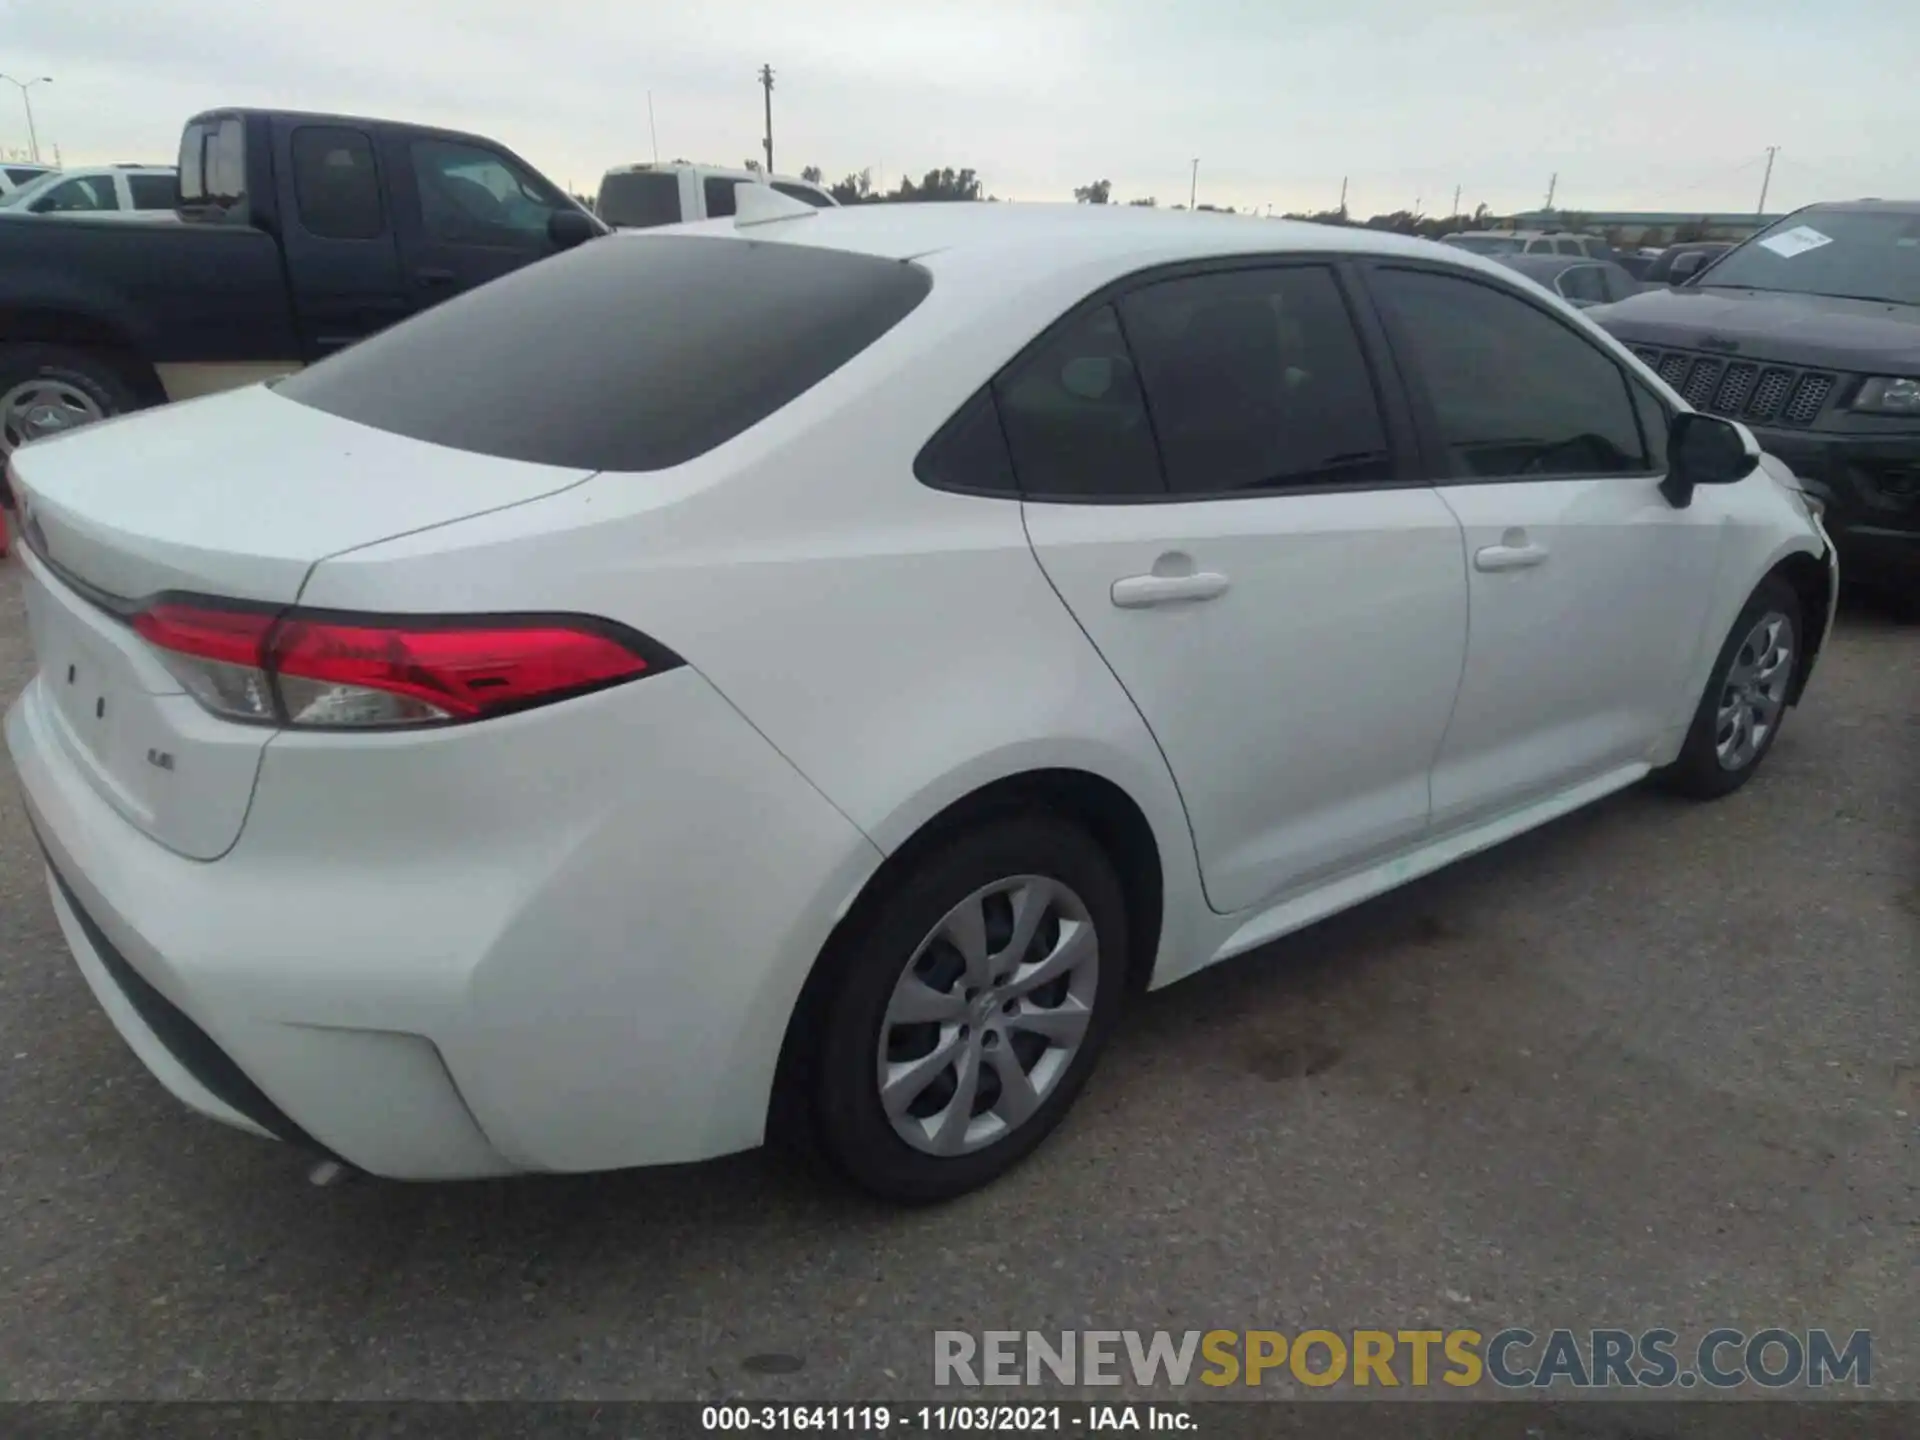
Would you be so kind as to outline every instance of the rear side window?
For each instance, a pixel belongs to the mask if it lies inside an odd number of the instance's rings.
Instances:
[[[621,228],[645,228],[678,223],[682,220],[679,179],[676,174],[656,172],[609,173],[603,180],[595,207],[599,217],[608,224]]]
[[[912,263],[808,246],[670,234],[603,238],[480,286],[280,382],[277,394],[348,420],[448,448],[541,464],[588,470],[653,471],[683,464],[747,430],[842,367],[906,317],[931,291],[931,275]]]
[[[994,386],[1005,434],[1022,492],[1030,498],[1077,499],[1121,499],[1166,493],[1153,434],[1137,375],[1113,308],[1105,304],[1063,324],[1003,373]]]
[[[703,184],[706,215],[708,219],[732,216],[737,213],[736,191],[735,187],[742,182],[731,178],[717,177],[705,177]]]
[[[238,116],[192,122],[183,133],[179,164],[180,202],[187,206],[212,206],[229,211],[238,208],[246,199],[245,126]]]
[[[1582,243],[1575,239],[1561,239],[1556,241],[1554,246],[1556,253],[1563,255],[1582,256],[1586,253]]]
[[[327,239],[354,240],[378,238],[385,228],[379,181],[371,142],[363,132],[344,128],[308,126],[294,130],[291,142],[294,186],[301,224],[314,236]]]
[[[1004,496],[1017,496],[1018,488],[1004,434],[990,386],[978,391],[928,444],[916,460],[915,475],[924,483],[939,489]]]
[[[1604,351],[1571,328],[1513,294],[1463,278],[1420,271],[1381,268],[1371,281],[1393,320],[1401,359],[1412,364],[1427,394],[1453,479],[1643,473],[1651,468],[1624,373]]]
[[[1381,482],[1392,478],[1392,462],[1372,381],[1342,295],[1330,271],[1319,265],[1229,271],[1159,282],[1130,293],[1120,301],[1120,311],[1149,405],[1171,492],[1202,495],[1321,484]]]
[[[822,192],[810,186],[788,182],[774,181],[771,188],[789,197],[800,200],[817,208],[829,208],[833,203],[830,198]]]
[[[127,177],[134,208],[138,210],[171,210],[175,208],[175,181],[172,176],[153,174],[132,174]]]

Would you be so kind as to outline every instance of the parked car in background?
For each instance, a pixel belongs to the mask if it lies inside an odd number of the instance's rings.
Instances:
[[[1693,277],[1714,260],[1733,248],[1732,242],[1688,242],[1671,246],[1661,252],[1651,261],[1643,278],[1649,284],[1678,285]]]
[[[1496,262],[1534,280],[1580,308],[1622,300],[1644,288],[1625,268],[1616,262],[1552,255],[1496,255]]]
[[[456,294],[602,233],[606,228],[515,154],[490,139],[387,120],[235,109],[197,115],[184,129],[177,178],[180,224],[146,227],[100,223],[99,215],[0,215],[0,455],[27,441],[121,412],[283,375]]]
[[[72,168],[44,175],[0,197],[0,214],[85,215],[94,218],[129,219],[175,219],[176,171],[172,166],[120,165],[109,167]]]
[[[58,169],[58,167],[34,163],[0,163],[0,198],[16,189]]]
[[[1796,212],[1715,259],[1706,271],[1679,289],[1654,289],[1592,314],[1701,411],[1737,419],[1753,427],[1766,449],[1789,463],[1809,491],[1824,502],[1846,577],[1881,590],[1903,607],[1920,608],[1920,202],[1862,201],[1815,205]]]
[[[736,222],[618,235],[485,287],[284,380],[25,448],[13,458],[36,675],[4,724],[64,936],[110,1019],[164,1086],[203,1113],[387,1176],[421,1179],[675,1163],[806,1136],[855,1183],[897,1201],[935,1201],[986,1183],[1040,1144],[1076,1099],[1130,993],[1172,982],[1654,775],[1694,797],[1727,795],[1763,763],[1830,627],[1832,573],[1817,519],[1741,426],[1690,412],[1650,370],[1566,305],[1480,258],[1368,229],[1032,204],[824,208],[744,195]]]
[[[1441,242],[1478,254],[1493,257],[1508,255],[1554,255],[1608,259],[1613,257],[1612,247],[1603,237],[1571,232],[1520,231],[1478,231],[1458,232],[1441,237]]]
[[[804,179],[777,175],[770,178],[756,171],[687,164],[635,164],[613,168],[603,177],[594,208],[601,220],[618,229],[638,229],[735,215],[737,187],[742,184],[766,185],[782,194],[817,208],[832,208],[838,204],[824,188]]]

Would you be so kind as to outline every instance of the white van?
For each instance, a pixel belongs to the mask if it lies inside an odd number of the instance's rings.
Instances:
[[[618,229],[644,228],[735,215],[735,188],[741,184],[770,184],[773,189],[817,208],[831,208],[838,204],[823,187],[802,179],[783,176],[768,177],[755,171],[686,164],[633,164],[614,168],[603,176],[594,211],[607,224]]]

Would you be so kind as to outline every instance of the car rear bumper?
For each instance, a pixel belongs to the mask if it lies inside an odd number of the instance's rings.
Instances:
[[[5,733],[48,864],[54,909],[84,978],[135,1055],[185,1105],[230,1125],[289,1141],[378,1175],[419,1180],[684,1162],[750,1147],[761,1140],[785,1023],[815,955],[880,856],[867,841],[699,676],[687,670],[497,722],[412,737],[279,736],[268,748],[248,823],[232,853],[217,862],[190,861],[145,837],[95,793],[55,741],[38,681],[7,712]]]
[[[1756,426],[1753,431],[1763,448],[1789,465],[1807,490],[1826,505],[1825,523],[1839,553],[1846,580],[1880,588],[1920,590],[1920,437],[1836,437]]]

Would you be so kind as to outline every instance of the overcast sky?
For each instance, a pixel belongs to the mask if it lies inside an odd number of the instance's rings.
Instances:
[[[1363,214],[1414,206],[1446,214],[1457,183],[1465,210],[1537,207],[1557,171],[1557,203],[1573,209],[1753,210],[1769,145],[1779,145],[1769,210],[1845,195],[1920,196],[1920,2],[1853,0],[1841,7],[1796,0],[1326,0],[1323,4],[1229,0],[708,0],[671,5],[626,0],[4,0],[0,5],[0,65],[14,78],[55,77],[32,92],[43,154],[57,144],[66,163],[172,159],[180,122],[197,109],[234,104],[343,111],[438,123],[493,135],[557,180],[589,192],[607,165],[652,158],[646,93],[652,91],[660,156],[735,164],[758,153],[762,121],[757,66],[774,64],[775,161],[782,172],[818,164],[830,180],[867,166],[888,187],[935,166],[972,166],[1002,198],[1066,200],[1078,183],[1110,178],[1115,197],[1185,201],[1196,155],[1201,202],[1280,210],[1332,207],[1350,175],[1349,207]],[[0,147],[25,148],[27,128],[16,91],[0,85]]]

